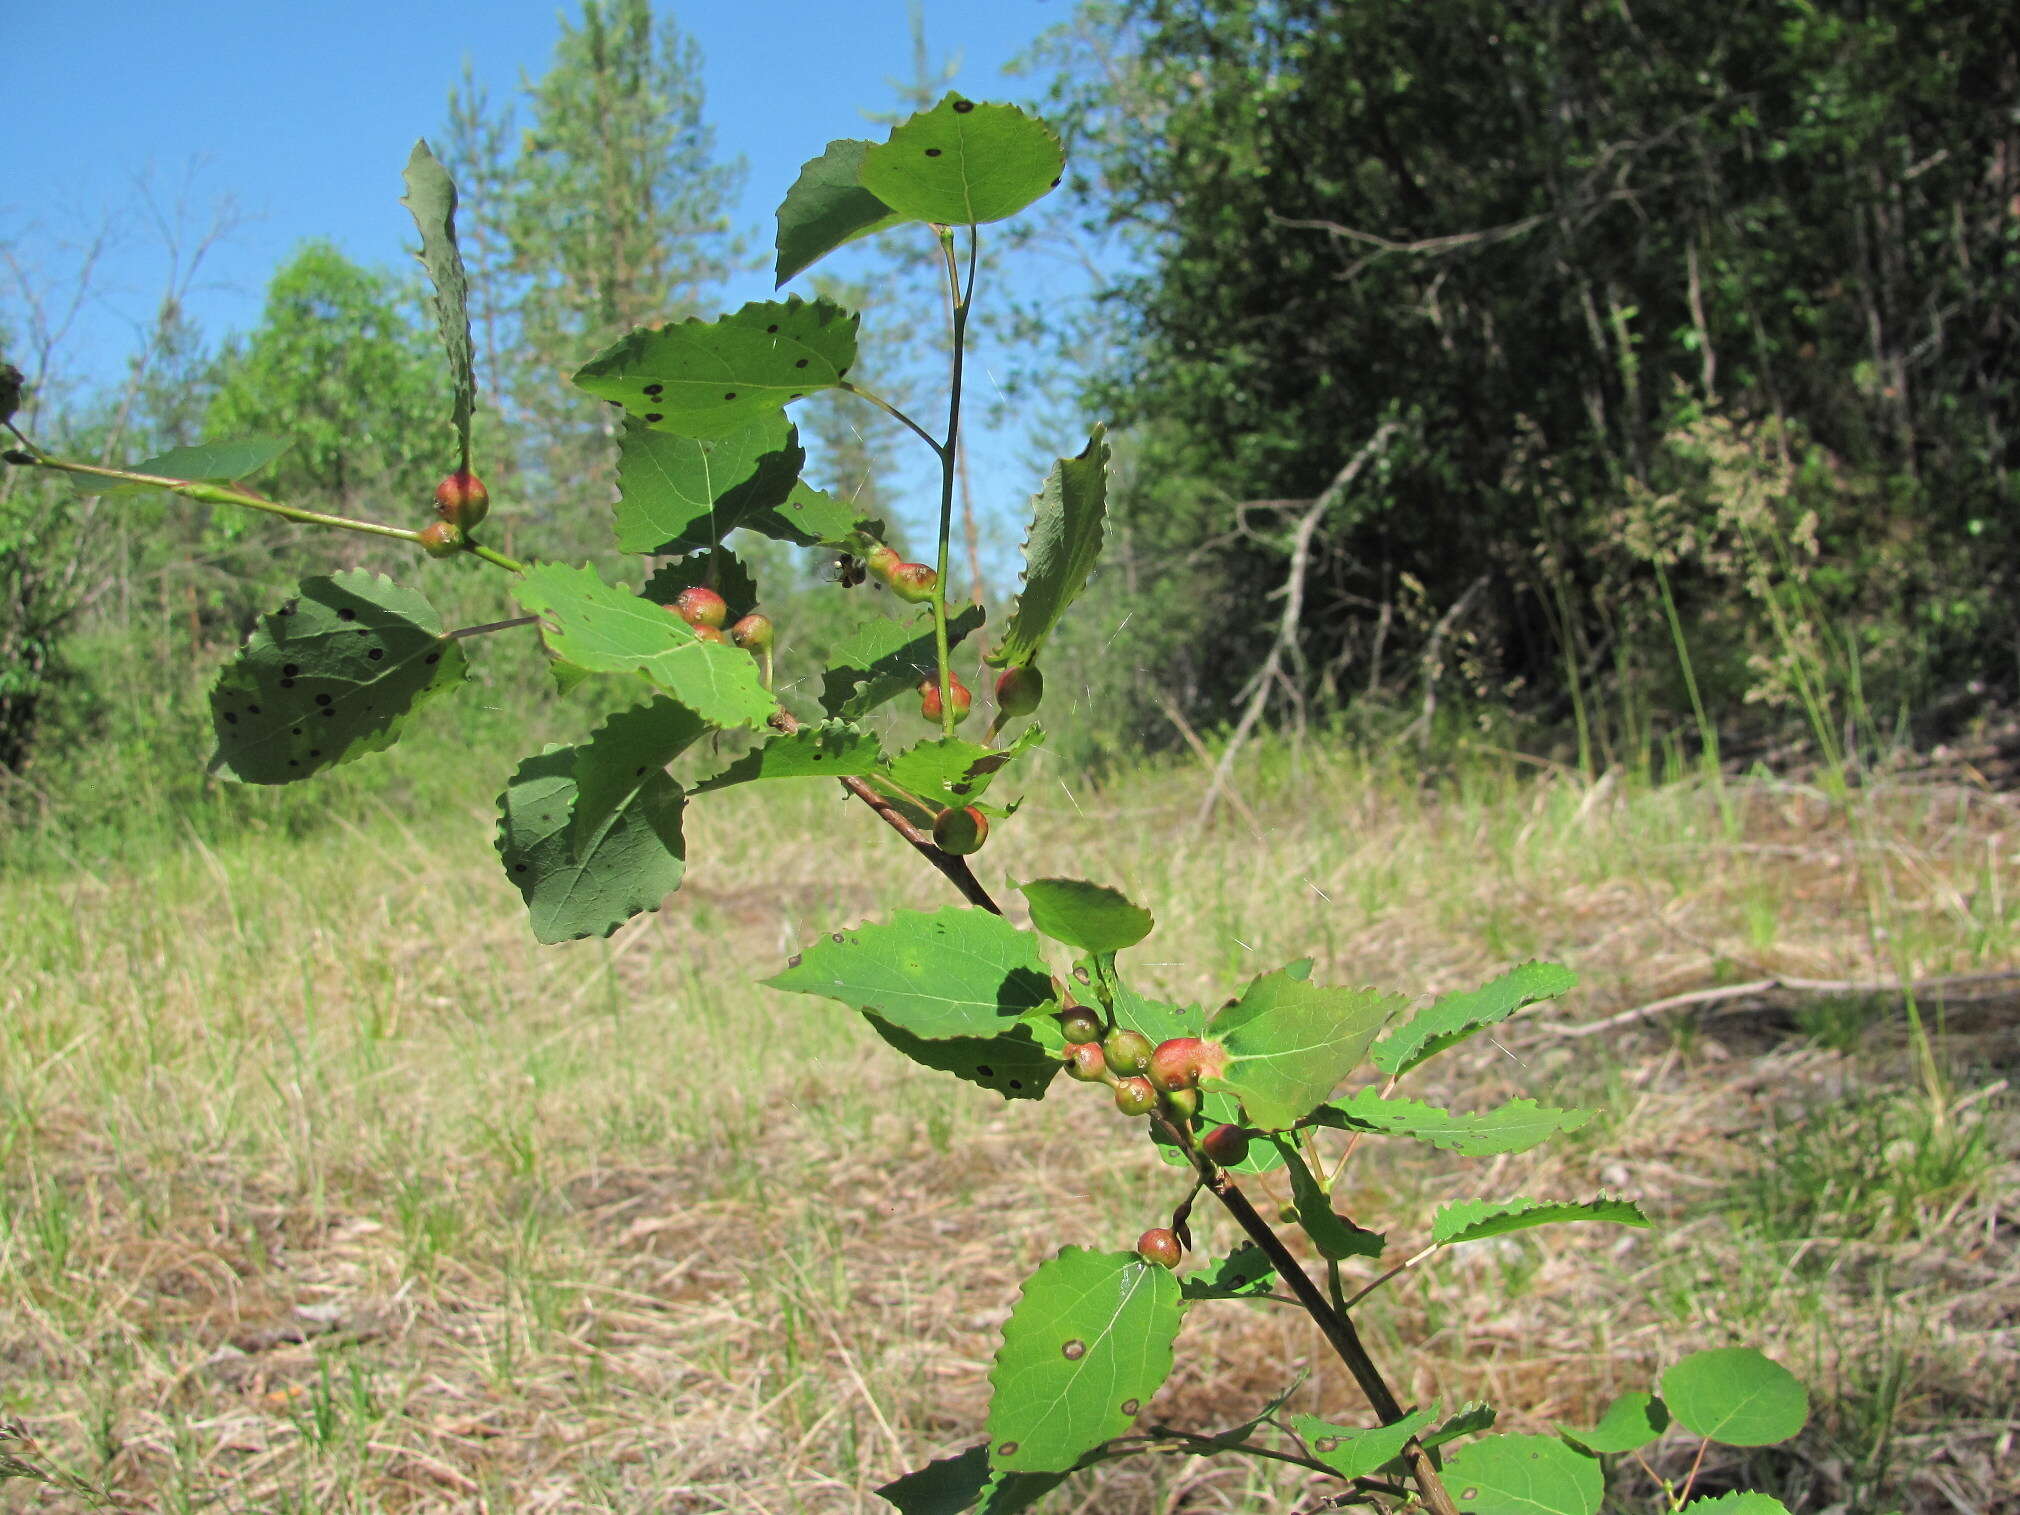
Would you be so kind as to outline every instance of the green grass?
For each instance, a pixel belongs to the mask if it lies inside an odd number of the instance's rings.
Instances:
[[[1126,1247],[1183,1193],[1170,1170],[1126,1145],[1098,1095],[1064,1081],[1043,1105],[1009,1105],[901,1061],[849,1014],[754,982],[822,929],[950,897],[896,840],[820,783],[708,797],[690,811],[690,878],[665,907],[604,941],[538,948],[490,847],[491,798],[513,758],[589,715],[565,705],[534,731],[507,690],[295,795],[203,786],[200,731],[176,727],[133,749],[117,817],[53,808],[9,840],[0,917],[0,1414],[23,1423],[43,1459],[148,1510],[876,1510],[875,1485],[976,1435],[996,1328],[1024,1273],[1063,1242]],[[1096,786],[1042,763],[978,862],[987,882],[1067,872],[1120,886],[1158,914],[1136,969],[1150,992],[1212,1004],[1253,974],[1312,953],[1320,977],[1431,993],[1471,985],[1529,954],[1566,960],[1583,978],[1569,1003],[1470,1043],[1403,1092],[1472,1105],[1516,1095],[1606,1107],[1591,1129],[1524,1157],[1470,1163],[1370,1141],[1343,1191],[1356,1218],[1414,1250],[1435,1203],[1458,1196],[1637,1194],[1664,1223],[1656,1233],[1542,1230],[1460,1252],[1371,1299],[1363,1327],[1405,1399],[1491,1399],[1509,1430],[1582,1420],[1695,1345],[1755,1343],[1805,1374],[1819,1409],[1798,1455],[1748,1464],[1801,1508],[1941,1509],[1943,1478],[1990,1506],[2015,1491],[1999,1460],[2020,1306],[2010,1218],[2016,1150],[2005,1005],[1927,1005],[1941,1098],[1918,1067],[1897,996],[1662,1017],[1604,1038],[1550,1031],[1683,989],[1780,973],[1820,978],[1969,972],[2015,962],[2015,810],[2001,795],[1878,785],[1843,802],[1772,779],[1655,786],[1470,757],[1427,786],[1407,762],[1316,746],[1258,748],[1235,775],[1257,831],[1229,810],[1195,830],[1202,770],[1155,766]],[[1253,1413],[1298,1362],[1313,1370],[1297,1406],[1351,1421],[1364,1407],[1290,1311],[1238,1305],[1197,1316],[1155,1415],[1209,1429]],[[1233,1511],[1294,1506],[1294,1476],[1183,1459],[1127,1465],[1048,1509]],[[62,1508],[61,1496],[8,1482],[0,1508]],[[1233,1244],[1225,1222],[1198,1216],[1202,1251]],[[1692,1450],[1663,1444],[1653,1466],[1675,1477]]]

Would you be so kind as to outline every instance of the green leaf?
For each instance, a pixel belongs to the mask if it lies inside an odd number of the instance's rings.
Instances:
[[[706,584],[721,594],[728,608],[728,617],[731,622],[755,608],[759,597],[755,579],[743,562],[725,547],[695,553],[657,568],[639,590],[639,598],[662,608],[674,602],[683,589]]]
[[[678,851],[681,789],[664,770],[673,759],[712,729],[697,714],[665,698],[655,698],[648,704],[612,715],[587,743],[577,746],[573,776],[577,790],[569,841],[579,870],[590,876],[599,871],[601,857],[631,854],[626,832],[640,825],[656,831],[669,851]]]
[[[1009,105],[978,104],[952,94],[896,128],[885,143],[870,147],[862,156],[858,182],[900,218],[952,226],[986,223],[1011,216],[1047,193],[1063,172],[1064,152],[1057,138],[1044,123]]]
[[[1178,1037],[1203,1035],[1206,1030],[1204,1012],[1197,1006],[1181,1007],[1142,997],[1125,983],[1116,982],[1113,1009],[1117,1026],[1144,1034],[1153,1044]],[[1238,1100],[1232,1094],[1202,1092],[1196,1124],[1201,1133],[1223,1123],[1240,1124],[1244,1117]],[[1226,1171],[1247,1174],[1270,1172],[1283,1166],[1284,1158],[1269,1141],[1251,1141],[1247,1157]],[[1191,1161],[1164,1133],[1161,1127],[1152,1125],[1150,1135],[1167,1165],[1191,1168]]]
[[[130,471],[188,482],[233,483],[257,474],[281,456],[292,444],[289,439],[267,436],[249,436],[201,444],[175,447],[130,467]],[[84,479],[79,486],[84,492],[106,496],[134,493],[157,487],[149,484]]]
[[[1200,1036],[1205,1030],[1204,1012],[1197,1006],[1178,1006],[1145,997],[1118,979],[1114,987],[1114,1012],[1116,1024],[1123,1029],[1138,1031],[1154,1044],[1182,1036]],[[1081,969],[1091,970],[1092,964],[1084,960],[1076,966],[1075,977],[1083,983],[1091,981],[1081,977]]]
[[[1435,1404],[1412,1412],[1387,1426],[1358,1429],[1338,1426],[1307,1414],[1292,1417],[1292,1425],[1319,1460],[1325,1463],[1343,1478],[1352,1479],[1369,1475],[1400,1454],[1405,1444],[1437,1416]]]
[[[1474,1434],[1492,1427],[1498,1414],[1491,1406],[1481,1402],[1469,1402],[1438,1426],[1419,1437],[1420,1445],[1428,1450],[1440,1447],[1460,1437]],[[1378,1470],[1383,1476],[1404,1477],[1408,1475],[1408,1466],[1400,1456],[1386,1463]]]
[[[905,220],[860,184],[861,165],[874,144],[863,140],[843,139],[829,142],[821,155],[807,162],[777,210],[776,284],[780,286],[839,246]]]
[[[625,552],[659,554],[688,553],[717,545],[734,529],[776,508],[792,494],[806,458],[795,429],[782,414],[774,411],[735,431],[702,439],[650,428],[634,418],[626,418],[619,440],[619,500],[615,508],[616,544]]]
[[[1462,1155],[1474,1156],[1525,1151],[1558,1133],[1583,1127],[1595,1111],[1550,1108],[1524,1098],[1478,1113],[1459,1113],[1408,1099],[1383,1099],[1378,1088],[1371,1086],[1357,1091],[1351,1098],[1320,1107],[1311,1114],[1316,1123],[1339,1129],[1368,1131],[1413,1138]]]
[[[882,1018],[910,1034],[927,1039],[997,1035],[1018,1018],[1054,1000],[1052,982],[1032,934],[979,907],[948,906],[930,914],[901,910],[887,923],[834,932],[791,960],[786,971],[764,982],[778,989],[827,997]]]
[[[522,607],[544,618],[543,638],[555,657],[595,672],[635,672],[715,726],[762,726],[777,706],[762,684],[754,658],[735,646],[702,641],[688,625],[656,604],[602,580],[592,568],[539,563],[515,582],[514,591]]]
[[[1181,1280],[1183,1298],[1191,1300],[1248,1298],[1268,1294],[1275,1280],[1275,1271],[1266,1254],[1256,1244],[1245,1242],[1228,1255],[1208,1267],[1189,1274]]]
[[[1596,1425],[1589,1429],[1574,1429],[1559,1423],[1558,1432],[1579,1449],[1593,1455],[1625,1453],[1649,1444],[1662,1434],[1669,1424],[1670,1416],[1662,1401],[1647,1393],[1636,1391],[1621,1395],[1612,1403]]]
[[[1018,886],[1029,902],[1033,927],[1053,939],[1095,954],[1109,954],[1137,944],[1149,934],[1154,924],[1152,914],[1109,887],[1078,880],[1053,878],[1029,881]]]
[[[633,331],[576,371],[574,383],[597,397],[620,404],[645,425],[690,437],[722,437],[751,427],[806,394],[836,387],[855,360],[857,317],[824,298],[809,302],[795,296],[783,301],[752,302],[710,324],[696,320]]]
[[[1383,1072],[1397,1076],[1489,1025],[1498,1023],[1526,1005],[1562,995],[1577,984],[1576,975],[1558,965],[1533,961],[1523,964],[1476,990],[1444,996],[1384,1037],[1373,1049],[1372,1062]]]
[[[1245,1118],[1239,1100],[1231,1094],[1209,1092],[1200,1094],[1196,1128],[1201,1134],[1220,1124],[1245,1124]],[[1240,1174],[1256,1174],[1274,1171],[1284,1166],[1284,1157],[1272,1141],[1254,1140],[1249,1143],[1247,1156],[1240,1163],[1227,1166],[1225,1171]],[[1170,1142],[1157,1125],[1150,1128],[1151,1139],[1160,1149],[1160,1156],[1168,1165],[1191,1168],[1190,1159]],[[1176,1034],[1197,1035],[1196,1027]]]
[[[609,934],[630,917],[654,908],[679,884],[684,868],[681,790],[664,772],[664,764],[707,729],[692,713],[663,699],[614,716],[584,745],[554,747],[521,762],[500,798],[498,846],[506,871],[525,899],[537,939],[549,943]]]
[[[1053,1077],[1061,1071],[1063,1043],[1049,1017],[1034,1017],[990,1036],[962,1036],[934,1039],[915,1036],[867,1012],[864,1018],[887,1043],[922,1066],[952,1074],[1009,1099],[1042,1099]],[[1052,1041],[1060,1045],[1049,1048],[1041,1038],[1047,1024],[1053,1027]]]
[[[1272,1134],[1266,1142],[1279,1152],[1289,1172],[1298,1222],[1321,1256],[1335,1261],[1351,1257],[1379,1258],[1385,1249],[1385,1234],[1366,1230],[1333,1210],[1330,1198],[1312,1173],[1293,1139]]]
[[[1788,1509],[1781,1501],[1767,1494],[1754,1491],[1732,1491],[1717,1497],[1692,1501],[1684,1508],[1693,1515],[1789,1515]]]
[[[852,504],[802,482],[795,484],[783,504],[749,513],[737,524],[766,537],[803,547],[826,546],[842,551],[852,547],[859,532],[880,538],[883,532],[882,522],[866,516]]]
[[[217,746],[211,767],[238,779],[261,784],[287,783],[393,744],[405,720],[424,703],[465,681],[468,666],[459,642],[442,637],[440,620],[424,597],[371,572],[357,570],[302,580],[296,597],[266,617],[215,682],[209,698]]]
[[[923,800],[942,807],[973,804],[985,794],[994,776],[1023,752],[1043,741],[1042,727],[1028,727],[1009,747],[997,751],[959,738],[939,738],[922,742],[890,758],[887,771],[893,782]]]
[[[1487,1437],[1460,1448],[1449,1458],[1442,1478],[1460,1506],[1471,1515],[1595,1515],[1603,1496],[1603,1477],[1599,1464],[1550,1436],[1505,1434]]]
[[[692,787],[691,793],[697,794],[757,780],[864,776],[877,771],[882,752],[875,736],[845,721],[829,721],[803,728],[789,735],[779,735],[735,760],[720,771]]]
[[[990,653],[988,661],[995,666],[1020,666],[1033,662],[1062,615],[1082,590],[1102,548],[1108,450],[1103,427],[1096,427],[1085,449],[1074,458],[1057,461],[1033,501],[1033,520],[1025,545],[1024,582],[1002,644]]]
[[[448,364],[452,393],[452,423],[464,456],[468,454],[471,421],[475,404],[474,352],[468,314],[468,284],[456,237],[457,192],[453,179],[422,139],[416,142],[403,175],[407,191],[401,202],[411,211],[422,239],[418,257],[429,277],[433,291],[431,301]]]
[[[1180,1285],[1169,1270],[1144,1262],[1132,1253],[1104,1253],[1068,1246],[1029,1277],[1007,1323],[991,1375],[992,1393],[987,1422],[992,1466],[1001,1470],[1040,1472],[1068,1470],[1089,1449],[1125,1431],[1170,1373],[1173,1343],[1181,1322]]]
[[[1464,1405],[1444,1422],[1420,1438],[1422,1445],[1427,1449],[1441,1446],[1461,1436],[1474,1434],[1492,1427],[1498,1416],[1493,1407],[1482,1402],[1471,1402]]]
[[[1460,1201],[1440,1208],[1433,1217],[1433,1241],[1448,1246],[1478,1240],[1544,1224],[1581,1221],[1600,1221],[1645,1228],[1652,1224],[1634,1203],[1602,1196],[1586,1202],[1549,1202],[1520,1198],[1502,1202],[1479,1200]]]
[[[1662,1396],[1674,1418],[1694,1434],[1734,1446],[1762,1446],[1783,1442],[1800,1432],[1808,1417],[1808,1396],[1802,1383],[1787,1369],[1753,1348],[1734,1347],[1699,1351],[1672,1366],[1661,1378]]]
[[[1327,1098],[1363,1056],[1378,1030],[1403,1000],[1368,988],[1351,989],[1314,985],[1283,969],[1256,979],[1238,1001],[1217,1014],[1210,1026],[1210,1038],[1226,1050],[1226,1064],[1218,1074],[1201,1079],[1202,1090],[1229,1092],[1240,1099],[1252,1123],[1266,1129],[1288,1129]]]
[[[905,622],[878,616],[862,624],[835,648],[835,664],[824,671],[821,704],[827,715],[858,719],[900,694],[910,692],[938,666],[930,615]],[[957,644],[982,624],[983,612],[972,604],[948,619],[949,647]]]
[[[904,1515],[956,1515],[973,1509],[980,1515],[1016,1515],[1064,1481],[1067,1473],[999,1473],[990,1468],[987,1444],[979,1444],[954,1457],[939,1459],[875,1491]]]

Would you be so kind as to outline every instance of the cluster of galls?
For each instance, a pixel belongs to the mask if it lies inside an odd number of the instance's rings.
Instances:
[[[1111,1088],[1117,1109],[1126,1116],[1143,1116],[1159,1110],[1182,1127],[1197,1114],[1199,1106],[1198,1078],[1220,1065],[1220,1050],[1196,1037],[1171,1038],[1154,1046],[1142,1033],[1118,1027],[1105,1030],[1100,1015],[1085,1006],[1069,1005],[1058,1018],[1066,1041],[1066,1072],[1082,1082],[1103,1082]],[[1198,1139],[1199,1150],[1218,1167],[1239,1165],[1247,1156],[1250,1133],[1236,1124],[1217,1124]],[[1176,1266],[1182,1250],[1176,1233],[1167,1228],[1152,1228],[1139,1240],[1138,1251],[1147,1260],[1167,1267]]]
[[[465,468],[447,476],[437,486],[434,496],[437,519],[419,532],[420,542],[427,554],[436,557],[447,557],[465,549],[468,533],[488,515],[489,501],[488,490],[479,477]]]
[[[662,606],[690,626],[698,639],[716,643],[732,643],[760,658],[770,653],[774,643],[774,627],[769,618],[755,611],[744,616],[724,630],[728,615],[727,603],[716,590],[703,586],[692,586],[681,591],[674,601]]]
[[[938,572],[930,565],[904,561],[901,554],[883,543],[877,543],[866,553],[864,561],[867,570],[907,603],[919,604],[931,601],[938,584]]]
[[[1035,665],[1007,669],[997,680],[995,690],[997,713],[990,735],[1006,721],[1028,715],[1037,709],[1043,695],[1043,677]],[[959,724],[971,714],[973,695],[953,671],[949,669],[944,697],[939,680],[931,677],[921,680],[918,687],[921,717],[931,725],[940,726],[944,711],[951,705],[954,723]]]

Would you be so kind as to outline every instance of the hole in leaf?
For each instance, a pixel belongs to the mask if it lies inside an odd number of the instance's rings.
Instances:
[[[283,677],[291,679],[297,677],[300,672],[299,666],[291,663],[283,666]]]
[[[992,1067],[988,1065],[978,1065],[977,1070],[978,1075],[984,1078],[993,1077],[995,1072]]]
[[[1337,1438],[1327,1437],[1318,1440],[1313,1443],[1313,1450],[1322,1453],[1330,1452],[1336,1449],[1339,1443]]]
[[[777,333],[780,329],[777,323],[769,325],[766,329],[768,333]]]
[[[1014,1454],[1018,1449],[1019,1444],[1015,1441],[1007,1441],[999,1444],[997,1450],[999,1456],[1008,1456]]]
[[[291,735],[298,736],[302,735],[302,728],[298,726],[291,728]]]
[[[1012,1079],[1008,1083],[1008,1088],[1013,1091],[1021,1091],[1023,1084],[1021,1080]]]
[[[330,706],[333,702],[333,697],[326,692],[320,693],[315,697],[315,703],[320,706]]]
[[[308,755],[311,759],[319,758],[323,755],[321,749],[311,749]]]
[[[663,420],[663,414],[658,412],[650,412],[645,415],[644,419],[649,423],[656,423]]]
[[[835,932],[831,934],[831,939],[838,944],[844,942],[845,938],[844,934],[840,932]]]
[[[512,870],[515,873],[523,873],[527,871],[529,865],[523,862],[514,864]]]
[[[356,619],[356,611],[348,606],[337,610],[337,615],[340,620],[347,622]]]
[[[735,391],[724,393],[724,401],[733,401],[737,396]]]
[[[966,100],[956,100],[951,107],[956,113],[965,114],[971,112],[974,108],[974,102]]]
[[[1069,1360],[1078,1360],[1086,1354],[1086,1346],[1083,1340],[1073,1339],[1064,1343],[1061,1349],[1063,1356]]]
[[[368,651],[367,656],[369,660],[376,661],[382,660],[385,654],[383,647],[374,647]]]
[[[663,385],[656,383],[644,386],[644,393],[647,398],[658,398],[663,392]]]
[[[927,148],[924,155],[930,158],[936,158],[942,155],[941,149],[936,148]]]
[[[1133,1398],[1123,1402],[1120,1408],[1122,1414],[1133,1416],[1140,1410],[1140,1400]]]
[[[802,961],[802,955],[798,954],[794,954],[788,960],[788,968],[796,968],[800,966]]]

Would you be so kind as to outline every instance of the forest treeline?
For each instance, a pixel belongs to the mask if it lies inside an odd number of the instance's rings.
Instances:
[[[1616,0],[1129,0],[1084,8],[1056,98],[1079,127],[1076,159],[1098,213],[1139,255],[1108,295],[1115,348],[1090,390],[1135,440],[1128,545],[1167,694],[1208,723],[1269,678],[1268,711],[1295,714],[1375,698],[1423,720],[1438,680],[1615,749],[1680,724],[1699,734],[1772,730],[1781,714],[1877,734],[1926,717],[1925,736],[2014,694],[2020,403],[2020,12],[1986,3]]]
[[[1673,732],[1694,743],[1785,728],[1933,736],[2015,696],[2016,409],[2020,385],[2020,16],[1991,3],[1614,0],[1088,0],[1030,54],[1034,101],[1069,139],[1072,199],[1033,235],[1088,250],[1099,297],[1081,309],[1032,305],[1011,326],[1036,406],[1108,418],[1117,428],[1113,566],[1077,648],[1095,738],[1116,752],[1245,723],[1349,721],[1429,740],[1455,723],[1513,722],[1509,740],[1575,739],[1590,763],[1630,756]],[[509,528],[555,556],[600,551],[611,456],[609,421],[565,380],[581,358],[634,325],[706,312],[767,231],[731,223],[741,167],[712,136],[694,43],[646,0],[586,0],[539,78],[500,96],[466,72],[429,137],[459,181],[484,403],[478,427],[494,495],[521,502]],[[294,439],[264,486],[307,505],[424,498],[443,465],[444,388],[411,271],[361,268],[329,245],[307,245],[274,275],[258,327],[217,345],[185,313],[203,239],[180,246],[152,328],[120,382],[60,370],[60,297],[22,276],[0,312],[0,342],[29,378],[23,429],[83,455],[130,462],[206,435],[265,433]],[[9,471],[0,493],[0,767],[19,775],[92,728],[91,652],[126,624],[209,657],[290,580],[297,559],[283,535],[143,494],[103,502]],[[818,458],[876,501],[890,487],[872,425],[808,409]],[[837,291],[916,333],[930,320],[878,286]],[[936,87],[921,56],[911,108]]]

